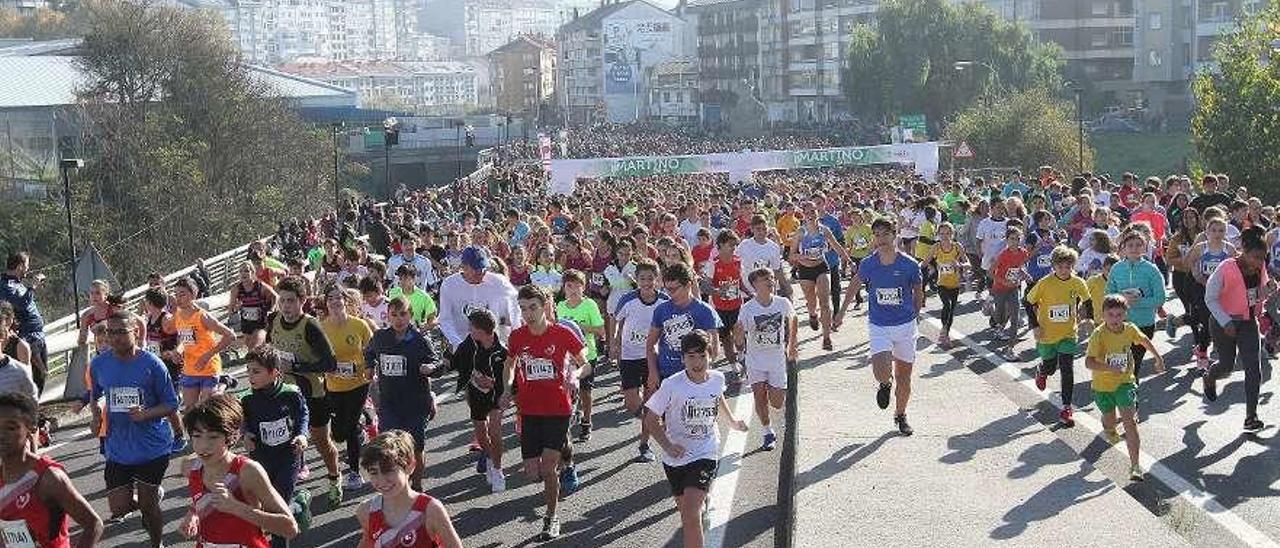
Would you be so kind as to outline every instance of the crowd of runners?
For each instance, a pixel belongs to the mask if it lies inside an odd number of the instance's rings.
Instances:
[[[859,380],[903,436],[914,433],[908,419],[919,319],[924,311],[942,320],[938,346],[950,348],[952,324],[961,298],[979,301],[1005,351],[1029,337],[1040,357],[1033,374],[1041,391],[1058,374],[1063,425],[1073,425],[1076,359],[1081,353],[1108,442],[1127,444],[1133,481],[1141,481],[1136,395],[1143,377],[1162,373],[1166,364],[1151,342],[1159,326],[1172,341],[1181,327],[1191,329],[1205,399],[1216,400],[1216,385],[1239,364],[1245,378],[1243,430],[1257,432],[1260,367],[1278,335],[1274,275],[1280,274],[1280,230],[1274,210],[1224,176],[1150,178],[1065,175],[1050,168],[987,179],[975,174],[943,173],[935,183],[896,167],[757,173],[748,181],[732,182],[722,174],[579,181],[574,195],[549,196],[539,190],[538,166],[507,165],[492,172],[507,183],[497,194],[405,190],[387,204],[356,204],[320,219],[284,221],[276,235],[252,245],[229,294],[229,323],[202,307],[208,283],[198,275],[167,284],[157,275],[138,310],[131,310],[105,282],[94,282],[79,341],[93,348],[82,399],[101,443],[110,516],[99,517],[50,454],[35,401],[44,383],[45,341],[26,254],[10,253],[2,283],[0,310],[0,523],[8,546],[93,546],[107,521],[139,519],[153,546],[162,545],[161,481],[175,458],[189,480],[191,505],[178,530],[206,546],[283,546],[310,522],[310,494],[298,480],[320,472],[330,502],[370,485],[376,494],[357,508],[362,546],[460,546],[448,513],[423,482],[428,428],[438,409],[430,380],[445,377],[469,409],[476,469],[496,493],[505,490],[511,466],[502,423],[514,421],[523,476],[543,486],[542,540],[560,536],[559,504],[580,485],[573,450],[592,438],[594,397],[616,388],[596,383],[601,372],[616,367],[639,463],[660,461],[681,519],[684,546],[702,546],[707,496],[716,475],[721,427],[747,429],[726,403],[725,388],[739,385],[752,394],[762,450],[773,451],[803,324],[819,336],[822,352],[838,350],[831,335],[865,312],[873,379]],[[232,361],[246,365],[248,386],[238,390],[228,374]],[[630,143],[632,153],[650,152],[651,135]],[[307,470],[305,455],[315,448],[324,469]],[[1165,307],[1169,287],[1183,304],[1177,314]],[[624,152],[625,138],[599,153]]]

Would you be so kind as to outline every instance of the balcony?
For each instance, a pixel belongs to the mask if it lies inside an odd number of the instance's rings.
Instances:
[[[1236,28],[1236,24],[1235,20],[1227,18],[1206,18],[1196,22],[1196,36],[1217,36],[1230,33]]]

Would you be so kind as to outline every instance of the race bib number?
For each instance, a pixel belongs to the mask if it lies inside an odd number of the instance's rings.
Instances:
[[[153,341],[148,341],[145,346],[146,351],[158,356],[160,355],[161,351],[159,344]]]
[[[1043,268],[1049,268],[1053,265],[1051,263],[1052,259],[1052,255],[1043,255],[1037,258],[1037,263],[1038,267]]]
[[[125,413],[129,411],[133,408],[142,406],[142,397],[140,388],[136,387],[117,387],[109,389],[108,400],[108,407],[110,412],[117,413]]]
[[[406,357],[398,355],[381,354],[379,360],[382,375],[392,377],[402,377],[406,376]]]
[[[883,306],[901,306],[903,303],[902,288],[895,287],[893,288],[876,288],[876,297],[877,303]]]
[[[1179,245],[1178,247],[1180,255],[1184,256],[1189,252],[1190,246],[1186,245]]]
[[[1007,271],[1005,277],[1007,282],[1012,284],[1016,284],[1020,282],[1020,269],[1015,268]]]
[[[261,443],[273,447],[279,446],[287,442],[291,439],[291,433],[287,418],[281,418],[275,421],[263,422],[259,424],[259,436]]]
[[[854,247],[859,249],[868,247],[868,240],[862,237],[858,237],[854,239]]]
[[[1221,260],[1215,260],[1211,261],[1205,261],[1203,264],[1203,272],[1206,276],[1210,276],[1215,272],[1217,267],[1221,264]]]
[[[940,274],[945,275],[950,275],[955,273],[956,269],[954,265],[950,263],[940,263],[938,266],[938,270]]]
[[[179,329],[177,334],[178,338],[180,344],[194,344],[195,340],[194,333],[193,329],[185,328],[183,329]]]
[[[541,358],[526,357],[524,360],[525,380],[532,381],[550,380],[555,378],[555,369],[553,364],[549,359]]]
[[[592,272],[590,281],[591,285],[598,287],[604,287],[606,283],[603,273]]]
[[[1056,323],[1065,323],[1070,321],[1071,315],[1070,305],[1063,304],[1061,305],[1054,305],[1048,308],[1048,316],[1050,321]]]
[[[720,298],[723,300],[735,300],[739,298],[739,293],[738,286],[736,283],[728,282],[720,287]]]
[[[3,535],[3,543],[6,548],[37,548],[37,545],[25,521],[0,521],[0,529]]]
[[[354,379],[356,375],[355,372],[355,364],[350,362],[338,362],[335,374],[337,377],[347,379]]]
[[[1122,352],[1120,353],[1111,353],[1106,356],[1106,363],[1109,368],[1118,372],[1123,372],[1129,367],[1130,354],[1126,352]]]
[[[814,259],[819,258],[823,255],[824,251],[822,248],[812,247],[808,248],[804,251],[804,255],[810,258]]]
[[[1143,291],[1139,288],[1130,288],[1124,289],[1121,293],[1125,296],[1134,299],[1139,299],[1143,297]]]
[[[481,310],[489,310],[488,304],[482,301],[465,304],[463,310],[463,316],[468,317],[474,312]]]
[[[681,415],[685,437],[692,440],[702,440],[709,439],[715,432],[715,423],[718,410],[718,398],[689,398],[685,402]]]
[[[647,341],[647,331],[639,329],[636,329],[628,331],[627,343],[631,345],[644,345]]]
[[[278,351],[277,355],[282,363],[292,365],[296,362],[296,358],[294,354],[290,352],[282,351]]]
[[[241,319],[245,321],[259,321],[261,316],[261,310],[257,307],[245,307],[241,309]]]
[[[1254,306],[1258,304],[1258,288],[1247,288],[1247,296],[1249,306]]]
[[[693,331],[694,325],[692,318],[687,314],[681,314],[669,318],[664,321],[662,326],[665,341],[668,346],[678,352],[680,345],[680,341],[683,336]]]
[[[204,548],[244,548],[244,545],[238,544],[212,543],[204,542],[203,541],[199,544]]]
[[[757,270],[762,268],[769,269],[769,261],[761,259],[755,260],[752,266],[752,270]]]

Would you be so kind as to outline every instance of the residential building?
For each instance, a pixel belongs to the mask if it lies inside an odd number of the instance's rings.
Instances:
[[[523,34],[553,36],[561,18],[561,11],[553,0],[427,0],[423,7],[420,27],[424,31],[447,37],[461,47],[460,55],[481,57]]]
[[[375,108],[413,112],[420,115],[458,115],[479,102],[476,70],[470,65],[458,62],[392,61],[333,61],[329,62],[304,62],[281,65],[278,69],[283,72],[319,81],[356,92],[361,108]]]
[[[555,44],[548,37],[533,35],[521,35],[511,42],[496,49],[488,54],[491,89],[498,112],[510,114],[525,114],[527,119],[536,120],[540,118],[543,106],[551,102],[554,96],[556,60]]]
[[[700,69],[698,61],[691,59],[672,59],[654,65],[648,69],[647,80],[650,84],[648,98],[648,120],[674,124],[697,124],[703,112],[700,96],[704,93],[700,90]]]
[[[346,60],[389,59],[415,59],[418,44],[416,6],[412,0],[172,0],[175,4],[214,12],[224,20],[233,40],[247,61],[264,64],[286,63],[301,59]]]
[[[1268,0],[1191,0],[1190,18],[1192,31],[1191,51],[1195,70],[1216,68],[1212,60],[1214,46],[1221,35],[1231,31],[1239,18],[1253,15],[1268,6]]]
[[[34,13],[36,10],[49,7],[47,0],[0,0],[0,9],[9,9],[14,10],[21,14]]]
[[[699,99],[703,106],[702,122],[712,124],[732,119],[731,111],[741,111],[746,119],[758,121],[764,118],[761,98],[763,94],[761,35],[764,31],[760,24],[763,7],[769,0],[690,0],[685,11],[688,15],[685,20],[696,19],[696,57],[701,71],[699,77]]]
[[[606,4],[561,26],[556,35],[558,62],[556,100],[566,123],[583,124],[605,121],[617,123],[637,121],[648,117],[648,85],[645,79],[650,67],[669,60],[690,57],[693,52],[693,27],[677,16],[644,0],[629,1]]]

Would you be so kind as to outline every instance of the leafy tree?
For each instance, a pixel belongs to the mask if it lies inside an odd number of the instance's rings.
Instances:
[[[1031,89],[1007,96],[979,101],[969,108],[955,115],[948,125],[948,140],[968,142],[976,154],[973,165],[986,166],[1019,167],[1026,171],[1045,165],[1053,166],[1065,173],[1077,172],[1079,157],[1079,134],[1073,105],[1053,97],[1045,89]],[[1084,167],[1087,171],[1093,164],[1093,150],[1085,141]]]
[[[1223,37],[1213,49],[1218,70],[1199,73],[1193,84],[1197,107],[1191,123],[1198,152],[1209,170],[1227,172],[1232,180],[1271,200],[1280,199],[1280,113],[1280,51],[1273,49],[1272,41],[1280,39],[1280,3],[1272,2],[1270,6],[1253,17],[1242,20],[1236,32]]]
[[[957,5],[947,0],[885,0],[878,13],[876,26],[860,25],[853,30],[847,51],[843,78],[844,92],[856,114],[868,120],[877,120],[902,114],[924,113],[933,125],[966,106],[984,93],[1039,87],[1052,90],[1061,89],[1062,54],[1057,44],[1035,42],[1025,26],[1004,21],[988,8],[976,2]],[[955,61],[972,61],[971,65],[960,71],[955,68]]]

